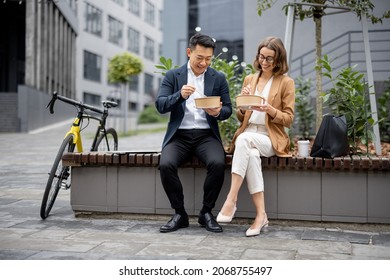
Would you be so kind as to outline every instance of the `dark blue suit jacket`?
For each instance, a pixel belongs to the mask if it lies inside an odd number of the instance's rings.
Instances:
[[[166,145],[178,129],[184,116],[186,100],[181,97],[180,91],[183,85],[187,85],[187,76],[188,72],[187,63],[179,68],[170,70],[167,72],[161,84],[155,104],[158,111],[162,114],[170,112],[170,118],[167,130],[162,147]],[[219,117],[213,117],[207,114],[206,117],[211,129],[217,138],[222,143],[219,131],[217,120],[224,120],[230,117],[232,113],[232,106],[229,94],[229,86],[223,73],[219,72],[208,66],[204,79],[204,94],[208,96],[221,96],[222,108]]]

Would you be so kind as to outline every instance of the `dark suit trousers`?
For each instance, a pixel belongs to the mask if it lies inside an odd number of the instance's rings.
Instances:
[[[211,209],[214,208],[217,199],[223,184],[225,168],[225,153],[222,145],[209,129],[195,129],[191,130],[178,130],[174,136],[167,145],[163,148],[160,159],[160,173],[162,184],[173,209],[184,207],[184,200],[183,187],[178,174],[178,167],[191,159],[194,154],[207,168],[207,173],[203,187],[204,194],[203,199],[203,205]]]

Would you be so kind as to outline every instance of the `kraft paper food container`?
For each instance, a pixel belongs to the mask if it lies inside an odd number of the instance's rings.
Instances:
[[[240,95],[236,97],[236,101],[237,107],[244,108],[249,108],[252,106],[258,106],[264,103],[265,101],[266,100],[262,97],[255,95]]]
[[[197,108],[201,109],[206,108],[215,108],[220,107],[220,96],[212,96],[208,97],[194,98],[196,107]]]

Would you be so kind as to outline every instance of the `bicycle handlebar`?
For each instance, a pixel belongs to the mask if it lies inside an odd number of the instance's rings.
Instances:
[[[50,109],[49,109],[51,114],[55,113],[54,112],[54,104],[57,98],[57,94],[58,93],[54,92],[53,91],[52,98],[48,104],[46,108],[48,108],[50,105]]]
[[[52,97],[52,98],[47,106],[48,107],[50,107],[50,113],[53,114],[54,112],[54,105],[56,100],[58,99],[64,102],[75,106],[93,111],[100,114],[104,114],[105,111],[99,108],[86,104],[82,103],[82,102],[71,99],[64,96],[60,96],[57,92],[53,92]],[[114,102],[110,101],[104,101],[103,104],[104,107],[109,108],[118,106],[118,104]]]

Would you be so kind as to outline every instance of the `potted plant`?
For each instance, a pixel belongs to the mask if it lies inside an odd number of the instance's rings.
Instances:
[[[309,149],[311,137],[310,137],[315,118],[313,106],[311,105],[310,98],[310,92],[312,85],[312,81],[309,79],[303,79],[302,77],[298,77],[295,81],[296,81],[295,101],[295,114],[294,127],[296,131],[297,142],[298,146],[298,152],[299,156],[306,157],[309,155]]]
[[[316,67],[321,67],[323,71],[323,76],[329,78],[333,87],[322,94],[324,105],[329,109],[329,113],[337,115],[345,115],[348,129],[348,137],[351,154],[359,154],[363,153],[361,146],[362,145],[366,146],[366,153],[368,153],[368,144],[374,137],[372,129],[374,121],[371,115],[370,107],[367,101],[367,82],[364,81],[364,75],[353,69],[357,66],[347,67],[342,69],[334,76],[330,61],[327,55],[324,55]]]

